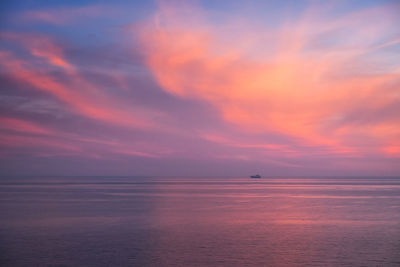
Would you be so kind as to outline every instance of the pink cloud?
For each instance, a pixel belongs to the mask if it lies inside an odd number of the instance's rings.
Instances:
[[[0,129],[4,129],[25,133],[42,134],[46,135],[51,134],[54,132],[52,130],[45,128],[32,122],[26,121],[8,117],[0,117]]]
[[[395,121],[381,118],[374,124],[340,126],[355,108],[360,108],[366,111],[385,108],[392,103],[396,97],[392,89],[393,85],[399,86],[399,65],[383,61],[378,62],[368,54],[396,44],[398,40],[385,41],[392,31],[395,18],[390,6],[369,9],[334,19],[317,16],[317,12],[307,13],[297,21],[288,22],[275,31],[264,28],[254,28],[252,23],[242,22],[238,24],[237,20],[226,21],[223,26],[210,23],[202,9],[191,7],[173,7],[162,5],[154,17],[142,26],[140,33],[143,49],[147,51],[147,63],[154,76],[165,91],[183,98],[201,99],[214,105],[220,112],[224,120],[238,127],[241,131],[251,133],[274,133],[295,137],[299,145],[313,147],[324,147],[326,152],[358,156],[368,153],[381,153],[380,145],[388,140],[393,140],[400,135],[399,115]],[[373,151],[358,146],[349,141],[349,135],[356,135],[360,138],[374,138]],[[315,40],[328,37],[339,42],[315,48],[310,47]],[[229,143],[235,147],[239,144]]]
[[[68,144],[64,142],[61,142],[57,140],[50,140],[42,137],[32,136],[23,136],[4,134],[0,134],[0,142],[2,146],[7,147],[38,148],[46,150],[51,149],[55,149],[58,151],[71,151],[75,153],[83,151],[75,145]],[[33,153],[36,154],[36,149]]]
[[[46,65],[60,68],[68,79],[68,84],[58,81],[38,68],[37,64],[33,60],[18,58],[10,52],[4,51],[0,51],[1,65],[7,69],[10,75],[20,82],[28,84],[39,90],[46,92],[54,96],[71,107],[78,113],[94,119],[105,121],[109,123],[126,127],[148,128],[155,127],[150,118],[145,116],[155,116],[157,111],[147,110],[143,107],[131,108],[127,112],[119,108],[120,103],[120,99],[116,99],[103,92],[96,86],[87,81],[79,72],[65,57],[62,48],[55,43],[48,37],[41,36],[9,33],[1,35],[12,41],[16,41],[26,48],[35,59],[43,59]]]

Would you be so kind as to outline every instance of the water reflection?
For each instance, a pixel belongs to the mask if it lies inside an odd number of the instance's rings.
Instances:
[[[153,266],[219,265],[232,266],[255,265],[280,266],[312,265],[323,266],[335,265],[394,266],[400,263],[398,251],[400,244],[400,179],[342,179],[338,178],[304,179],[269,179],[253,180],[237,178],[126,178],[100,177],[54,178],[4,179],[0,185],[0,208],[4,218],[0,222],[0,259],[7,266],[45,265],[96,266],[124,265]]]

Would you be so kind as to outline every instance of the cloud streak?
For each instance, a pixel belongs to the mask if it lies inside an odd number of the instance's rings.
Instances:
[[[144,113],[140,108],[131,110],[129,113],[117,108],[120,102],[103,93],[99,88],[82,78],[78,70],[71,64],[67,60],[63,54],[62,48],[58,46],[49,37],[38,35],[27,35],[10,33],[1,35],[13,41],[15,40],[28,49],[30,54],[37,60],[44,60],[48,66],[58,68],[68,80],[68,83],[58,81],[58,80],[42,70],[38,69],[38,65],[32,62],[32,60],[20,59],[15,56],[10,52],[4,51],[0,51],[0,55],[3,67],[7,69],[10,75],[20,82],[26,83],[34,88],[48,93],[54,96],[71,107],[78,113],[94,119],[103,120],[109,123],[132,127],[151,127],[151,122],[139,113]]]

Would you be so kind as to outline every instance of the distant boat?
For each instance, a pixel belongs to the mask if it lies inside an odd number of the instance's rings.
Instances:
[[[260,178],[262,177],[258,174],[257,175],[253,175],[249,177],[251,178]]]

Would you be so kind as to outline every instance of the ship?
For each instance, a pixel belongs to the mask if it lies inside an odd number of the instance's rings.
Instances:
[[[250,178],[260,178],[262,177],[258,174],[254,175],[251,175]]]

